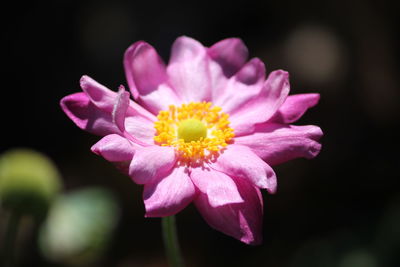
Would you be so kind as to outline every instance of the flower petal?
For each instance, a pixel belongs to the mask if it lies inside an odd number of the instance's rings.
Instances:
[[[154,90],[161,84],[167,80],[165,66],[155,49],[149,44],[143,41],[139,41],[130,46],[126,51],[124,57],[124,66],[126,71],[126,75],[129,87],[133,89],[132,91],[137,90],[138,94],[143,94],[145,95]]]
[[[111,134],[127,135],[121,131],[113,121],[112,112],[107,112],[100,109],[92,103],[90,98],[84,92],[68,95],[59,102],[63,110],[67,115],[78,127],[91,133],[103,136]],[[131,101],[126,114],[125,123],[126,131],[132,136],[130,139],[140,144],[154,144],[153,138],[155,133],[153,122],[156,118],[151,114],[144,110],[135,103]],[[118,97],[116,93],[114,97]]]
[[[237,179],[236,181],[237,187],[244,201],[241,203],[237,203],[214,207],[210,204],[209,199],[206,194],[200,192],[194,202],[197,208],[207,223],[213,228],[237,239],[247,244],[256,245],[262,243],[262,228],[263,206],[263,202],[261,194],[258,188],[255,187],[247,181]]]
[[[124,135],[133,141],[142,145],[149,144],[153,144],[154,130],[153,124],[156,119],[155,116],[136,103],[129,100],[129,93],[120,90],[119,94],[110,90],[87,76],[81,77],[81,87],[87,95],[76,94],[66,97],[60,102],[63,109],[67,114],[79,127],[95,134],[104,135],[115,133]],[[127,132],[123,132],[125,127]]]
[[[236,73],[245,63],[247,59],[248,55],[248,50],[242,40],[238,38],[229,38],[218,42],[212,46],[208,50],[208,54],[212,60],[216,62],[221,68],[223,73],[226,77],[230,77]]]
[[[246,103],[255,98],[259,95],[263,85],[265,78],[265,67],[261,60],[254,58],[245,65],[233,76],[229,80],[223,88],[214,93],[213,100],[215,105],[222,107],[224,112],[229,113],[234,113],[236,109],[240,108],[242,106]]]
[[[255,132],[250,135],[235,138],[235,144],[247,146],[255,153],[269,164],[274,165],[285,162],[298,157],[311,158],[315,157],[319,152],[321,148],[321,144],[317,141],[322,137],[323,134],[320,128],[316,126],[298,126],[268,123],[264,124],[257,125]]]
[[[126,113],[129,106],[129,93],[125,91],[125,88],[121,85],[118,92],[117,99],[114,105],[112,113],[112,119],[121,132],[125,132],[125,123]]]
[[[122,134],[121,132],[112,121],[111,114],[103,111],[94,105],[86,94],[82,92],[78,93],[72,94],[61,99],[60,103],[61,107],[66,114],[78,127],[91,133],[104,136],[105,135],[115,133]]]
[[[145,183],[143,195],[146,212],[146,217],[163,217],[173,215],[185,208],[194,198],[196,191],[194,186],[189,176],[187,168],[183,167],[175,167],[170,174],[162,178],[147,184]]]
[[[166,84],[168,77],[166,73],[166,69],[164,64],[154,48],[146,42],[141,41],[135,43],[126,50],[124,58],[124,65],[128,84],[135,99],[136,99],[156,115],[158,111],[167,109],[168,105],[176,103],[179,101],[174,91]],[[163,98],[163,102],[159,100]]]
[[[154,140],[155,132],[154,123],[153,123],[146,119],[140,116],[129,116],[131,117],[126,117],[125,124],[126,132],[127,132],[132,136],[142,141],[147,144],[153,145],[154,144]]]
[[[141,146],[117,134],[111,134],[104,137],[94,145],[92,146],[91,150],[96,154],[101,156],[107,160],[111,162],[124,174],[128,175],[129,165],[131,161],[136,150],[141,148]]]
[[[229,145],[225,150],[221,152],[216,161],[210,165],[211,168],[225,173],[232,177],[248,180],[250,182],[254,185],[261,188],[266,189],[271,193],[275,193],[277,185],[276,176],[272,168],[248,148],[249,147],[238,145]]]
[[[272,71],[264,85],[259,96],[246,103],[240,107],[230,116],[231,126],[235,131],[235,136],[242,136],[253,132],[255,124],[266,122],[268,120],[272,117],[284,102],[288,94],[290,89],[288,77],[288,73],[282,70]]]
[[[114,124],[118,127],[125,137],[138,144],[145,146],[153,143],[154,129],[153,124],[149,121],[141,116],[132,108],[128,111],[134,116],[130,116],[128,121],[129,131],[125,131],[125,123],[127,119],[126,115],[129,107],[130,102],[129,97],[129,93],[125,91],[124,87],[121,85],[118,93],[116,99],[112,113],[112,120]],[[135,135],[130,134],[131,132]],[[142,130],[144,127],[144,131]]]
[[[144,184],[149,182],[156,178],[163,177],[167,175],[175,164],[176,160],[174,148],[170,147],[151,146],[140,149],[138,149],[130,165],[129,171],[129,175],[135,183],[140,184]]]
[[[213,170],[209,168],[193,168],[191,172],[190,177],[197,188],[208,197],[208,202],[212,207],[216,207],[228,204],[237,203],[244,202],[238,191],[238,189],[234,181],[230,177],[223,173]]]
[[[211,97],[210,84],[210,78],[208,64],[208,57],[206,48],[196,40],[184,36],[177,39],[173,44],[171,56],[167,71],[170,83],[183,102],[194,102],[209,101]]]
[[[94,145],[90,148],[92,152],[103,157],[107,160],[111,162],[117,162],[128,161],[132,160],[132,158],[136,150],[141,147],[136,144],[132,143],[127,139],[119,135],[115,134],[111,134],[104,137]]]
[[[111,114],[114,108],[114,106],[118,98],[118,94],[102,85],[94,80],[88,76],[84,75],[81,79],[80,82],[82,90],[84,91],[94,105],[100,109]],[[148,111],[131,100],[129,103],[129,107],[127,111],[127,116],[134,115],[132,116],[139,115],[149,120],[154,121],[156,120],[156,117]]]
[[[320,95],[315,93],[310,93],[308,94],[302,94],[292,95],[288,96],[283,104],[275,114],[269,121],[279,123],[291,123],[296,121],[310,108],[316,105],[320,99]]]
[[[87,95],[90,99],[93,104],[100,109],[111,114],[112,110],[113,110],[115,101],[117,96],[116,92],[112,91],[86,75],[81,77],[80,84],[82,89]]]

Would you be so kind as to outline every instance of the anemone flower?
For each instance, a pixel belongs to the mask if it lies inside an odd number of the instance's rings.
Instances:
[[[117,92],[111,91],[88,76],[81,77],[80,85],[83,91],[64,97],[61,101],[61,107],[70,119],[80,128],[103,137],[90,149],[95,153],[114,163],[136,183],[144,186],[143,197],[147,217],[164,217],[174,215],[193,202],[204,219],[211,227],[248,244],[259,244],[262,240],[263,199],[260,189],[264,189],[273,194],[277,189],[277,178],[271,166],[299,157],[312,158],[319,153],[321,146],[318,142],[323,133],[318,126],[296,126],[291,124],[300,118],[307,109],[316,105],[320,94],[301,94],[288,96],[290,87],[287,72],[280,70],[272,71],[267,78],[264,65],[258,58],[248,59],[248,50],[241,40],[236,38],[225,39],[207,48],[196,40],[186,37],[180,37],[174,42],[169,62],[166,66],[153,47],[146,42],[138,41],[125,51],[124,64],[128,86],[133,97],[121,86]]]

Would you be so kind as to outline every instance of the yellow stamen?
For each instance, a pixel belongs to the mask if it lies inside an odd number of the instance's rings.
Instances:
[[[181,161],[186,162],[196,162],[209,159],[218,154],[221,149],[227,146],[234,136],[233,129],[229,127],[228,114],[221,112],[221,108],[216,106],[212,107],[211,102],[192,102],[188,104],[184,104],[179,107],[173,105],[169,106],[169,110],[165,111],[160,111],[157,117],[159,119],[155,123],[156,135],[154,139],[156,143],[162,146],[174,146],[181,157]]]

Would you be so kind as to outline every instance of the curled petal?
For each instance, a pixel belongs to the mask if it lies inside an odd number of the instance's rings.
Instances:
[[[274,165],[279,164],[298,157],[311,158],[315,157],[319,152],[321,148],[321,144],[317,141],[322,137],[323,134],[320,128],[316,126],[298,126],[268,123],[265,124],[257,125],[255,132],[250,135],[235,138],[235,144],[247,146],[255,153],[269,164]]]
[[[141,147],[129,141],[129,140],[119,135],[115,134],[111,134],[104,137],[94,145],[91,148],[92,152],[103,157],[107,160],[111,162],[119,162],[130,161],[135,153],[135,151]]]
[[[112,119],[121,132],[125,132],[125,123],[126,113],[129,106],[129,93],[125,91],[124,87],[120,86],[117,97],[117,99],[114,105],[112,113]]]
[[[259,96],[246,103],[235,111],[235,113],[231,115],[231,126],[235,131],[235,136],[240,136],[248,134],[254,131],[255,124],[262,123],[268,121],[276,112],[284,102],[289,92],[290,88],[287,71],[278,70],[270,73],[261,91]]]
[[[275,193],[277,185],[276,176],[272,168],[247,147],[239,145],[229,145],[226,150],[222,151],[215,162],[210,165],[212,168],[225,173],[232,177],[248,180],[250,182],[254,185],[260,188],[267,189],[271,193]]]
[[[194,102],[209,101],[211,96],[210,86],[211,84],[208,65],[208,57],[206,48],[196,40],[184,36],[177,39],[173,44],[171,56],[167,71],[170,83],[183,102]]]
[[[92,103],[89,98],[84,92],[69,95],[63,98],[60,103],[61,107],[66,114],[78,127],[91,133],[104,136],[105,135],[114,133],[121,134],[121,132],[112,121],[111,114],[101,110]]]
[[[144,201],[146,212],[146,217],[163,217],[173,215],[185,208],[194,198],[196,191],[194,186],[189,176],[188,170],[184,167],[175,167],[169,175],[146,184],[145,183],[143,194]]]
[[[113,112],[115,104],[118,100],[118,94],[102,85],[91,78],[85,75],[81,79],[80,83],[83,90],[86,94],[90,100],[96,107],[105,112],[110,114]],[[129,106],[126,112],[126,116],[140,116],[147,119],[151,121],[155,121],[156,117],[148,111],[136,103],[129,100]]]
[[[263,202],[261,194],[258,188],[255,187],[247,181],[237,179],[236,183],[239,190],[240,194],[244,201],[241,203],[236,203],[215,207],[210,204],[209,199],[206,194],[200,192],[194,202],[197,208],[207,223],[213,228],[237,239],[247,244],[256,245],[262,243],[262,228],[263,206]]]
[[[113,123],[117,126],[124,136],[138,144],[145,146],[150,144],[153,140],[144,140],[141,138],[137,135],[141,135],[141,131],[135,131],[130,127],[130,131],[134,133],[132,136],[129,132],[125,131],[125,122],[127,118],[126,116],[129,106],[129,93],[125,91],[124,87],[121,85],[118,92],[112,113],[112,119]],[[131,122],[142,119],[143,121],[143,125],[148,126],[152,124],[149,121],[145,120],[140,116],[132,116],[129,121]]]
[[[248,55],[248,50],[242,40],[238,38],[229,38],[218,42],[212,46],[208,49],[208,53],[211,59],[217,63],[221,68],[223,73],[226,77],[230,77],[236,73],[245,63],[247,59]]]
[[[177,103],[178,99],[175,93],[167,84],[167,79],[166,69],[164,64],[154,48],[145,42],[141,41],[130,46],[125,53],[124,60],[124,65],[128,84],[135,99],[136,99],[156,115],[158,111],[167,109],[169,104]],[[159,100],[163,98],[163,102]]]
[[[213,170],[209,168],[194,168],[191,172],[190,177],[195,185],[199,190],[201,192],[207,196],[208,202],[212,207],[216,207],[228,204],[244,202],[238,191],[238,189],[234,181],[230,177],[223,173]]]
[[[270,122],[283,123],[292,123],[296,121],[310,108],[315,106],[318,102],[320,98],[320,95],[315,93],[311,93],[307,94],[300,94],[288,96],[283,104],[275,114],[270,120]]]
[[[175,164],[176,160],[174,148],[170,147],[150,146],[140,149],[138,149],[130,165],[129,172],[130,177],[138,184],[144,184],[149,182],[156,178],[163,177],[167,175]]]
[[[63,98],[60,103],[63,110],[72,121],[80,128],[92,133],[103,136],[114,133],[124,135],[135,142],[143,145],[148,144],[153,144],[154,129],[153,124],[156,119],[155,116],[137,104],[129,100],[129,93],[124,90],[120,90],[118,94],[106,88],[87,76],[83,76],[81,80],[81,85],[85,92],[72,94]]]
[[[95,106],[104,111],[110,113],[112,112],[117,95],[115,92],[110,90],[104,86],[94,80],[88,76],[85,75],[81,77],[80,84],[82,89],[87,95]]]

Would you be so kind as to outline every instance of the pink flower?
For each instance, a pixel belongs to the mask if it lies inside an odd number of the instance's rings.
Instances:
[[[266,78],[264,65],[257,57],[247,61],[248,50],[240,39],[232,38],[223,40],[208,48],[188,37],[179,37],[173,45],[171,57],[167,67],[162,61],[153,47],[142,41],[137,42],[127,49],[124,59],[124,66],[129,87],[135,101],[131,100],[122,85],[117,93],[108,89],[87,76],[81,78],[80,84],[83,91],[64,97],[61,101],[61,107],[79,128],[104,137],[91,148],[93,152],[114,163],[129,175],[135,183],[144,185],[143,196],[147,217],[162,217],[175,214],[193,202],[208,224],[215,229],[249,244],[259,244],[262,240],[263,202],[260,188],[274,194],[277,186],[276,176],[271,166],[299,157],[312,158],[319,153],[321,146],[318,141],[323,134],[318,126],[295,126],[290,124],[299,119],[307,109],[316,105],[320,94],[304,94],[288,96],[289,90],[288,72],[280,70],[273,71]]]

